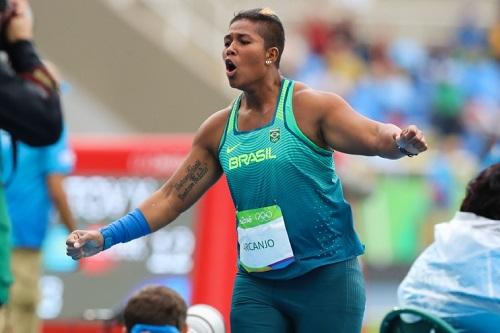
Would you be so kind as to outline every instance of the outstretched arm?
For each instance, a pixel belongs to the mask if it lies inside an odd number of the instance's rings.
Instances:
[[[423,132],[414,125],[401,129],[396,125],[378,122],[365,117],[355,111],[347,102],[337,95],[329,93],[316,91],[309,89],[303,93],[320,113],[319,124],[322,135],[326,143],[331,147],[339,151],[351,154],[368,155],[377,155],[385,158],[396,159],[407,155],[404,150],[415,155],[428,149]]]
[[[218,161],[217,150],[227,114],[224,110],[213,115],[201,126],[194,139],[192,148],[186,159],[169,180],[163,186],[144,201],[139,208],[104,228],[99,231],[87,231],[77,230],[70,234],[66,242],[68,255],[75,259],[93,255],[119,242],[125,242],[157,230],[169,224],[194,203],[222,176],[222,169]]]
[[[147,220],[152,231],[155,231],[170,223],[200,198],[203,193],[218,180],[222,173],[217,157],[209,150],[203,147],[202,138],[198,136],[195,140],[192,150],[181,166],[175,173],[159,190],[154,193],[146,200],[139,207]]]

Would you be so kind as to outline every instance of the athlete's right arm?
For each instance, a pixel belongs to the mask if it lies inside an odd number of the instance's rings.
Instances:
[[[211,117],[201,126],[194,139],[192,148],[187,157],[171,178],[157,191],[141,204],[139,208],[146,218],[152,231],[158,230],[171,222],[198,200],[222,175],[222,169],[219,163],[218,154],[218,148],[227,117],[222,114],[216,113]]]
[[[206,120],[195,135],[192,147],[187,157],[173,175],[164,185],[145,200],[139,207],[139,211],[131,214],[136,214],[132,220],[129,218],[130,214],[114,222],[109,226],[118,225],[118,231],[126,234],[125,241],[153,232],[169,224],[199,199],[222,175],[222,169],[219,163],[218,154],[218,147],[229,112],[227,108],[216,113]],[[93,255],[108,247],[104,241],[103,232],[97,230],[91,231],[77,230],[70,234],[66,242],[68,255],[75,259]],[[139,226],[137,218],[147,224],[143,227]]]

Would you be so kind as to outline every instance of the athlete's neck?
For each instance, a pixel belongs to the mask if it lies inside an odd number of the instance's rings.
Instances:
[[[270,110],[273,110],[280,91],[282,78],[278,71],[276,71],[276,75],[266,77],[261,81],[257,82],[250,88],[244,90],[244,95],[241,102],[241,108],[254,112],[265,113]]]

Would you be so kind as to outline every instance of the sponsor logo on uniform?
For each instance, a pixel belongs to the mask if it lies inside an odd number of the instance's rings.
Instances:
[[[237,147],[241,145],[241,143],[239,143],[231,147],[227,147],[226,152],[227,154],[231,154]]]

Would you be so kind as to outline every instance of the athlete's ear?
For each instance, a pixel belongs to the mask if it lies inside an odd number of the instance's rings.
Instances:
[[[277,47],[271,47],[273,48],[269,48],[266,52],[266,62],[270,61],[270,64],[276,63],[278,59],[279,55],[279,51]]]

